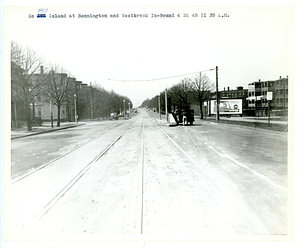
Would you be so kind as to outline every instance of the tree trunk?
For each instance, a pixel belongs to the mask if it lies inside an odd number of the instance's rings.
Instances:
[[[58,113],[57,114],[57,127],[60,127],[60,109],[61,107],[59,103],[57,106]]]
[[[200,119],[203,119],[203,115],[202,102],[202,98],[200,94],[200,92],[198,96],[199,101],[200,111]]]
[[[31,113],[30,104],[29,102],[25,102],[25,109],[26,115],[27,125],[27,129],[28,131],[32,131],[32,126]]]
[[[32,105],[33,107],[32,112],[32,116],[33,126],[36,126],[35,110],[35,102],[33,101]]]
[[[200,119],[203,119],[203,114],[202,101],[200,101]]]

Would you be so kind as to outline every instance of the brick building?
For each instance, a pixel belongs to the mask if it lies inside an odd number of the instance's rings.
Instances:
[[[255,116],[267,116],[269,107],[270,107],[270,115],[287,116],[288,110],[288,77],[284,78],[280,77],[278,80],[266,81],[261,81],[253,82],[248,84],[248,95],[247,99],[248,105],[248,110],[251,110],[255,112]],[[267,98],[267,92],[272,92],[272,100],[268,101]]]

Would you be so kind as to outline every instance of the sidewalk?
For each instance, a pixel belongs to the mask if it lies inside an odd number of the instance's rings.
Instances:
[[[225,117],[220,117],[220,120],[231,121],[237,121],[248,122],[265,123],[267,124],[268,122],[268,117],[229,117],[231,118]],[[270,119],[270,124],[275,124],[288,125],[288,121],[286,120],[281,120],[280,118],[272,117]],[[203,120],[214,120],[217,118],[215,117],[209,117],[205,118],[204,116]],[[200,119],[200,116],[195,116],[195,119]]]
[[[53,123],[53,129],[51,126],[51,122],[45,122],[41,125],[43,126],[36,126],[32,127],[32,131],[27,131],[27,127],[25,126],[21,128],[13,128],[11,131],[11,139],[16,139],[28,136],[38,135],[36,134],[51,132],[64,129],[65,129],[79,126],[87,124],[84,122],[78,122],[77,124],[74,122],[61,122],[59,127],[56,126],[56,123]]]
[[[216,124],[220,123],[231,125],[238,125],[251,128],[258,128],[282,132],[288,132],[288,121],[286,120],[282,120],[278,118],[271,118],[269,123],[267,117],[230,117],[232,118],[224,117],[220,117],[219,121],[216,121],[216,117],[208,117],[201,120],[199,116],[198,116],[196,117],[195,118],[195,123],[201,123],[206,122],[212,124]]]

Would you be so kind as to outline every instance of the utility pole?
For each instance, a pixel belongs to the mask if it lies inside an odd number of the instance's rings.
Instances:
[[[123,100],[124,106],[124,120],[126,116],[125,102],[125,99]]]
[[[161,117],[160,104],[160,93],[158,96],[158,102],[159,116],[159,117],[161,121]]]
[[[200,120],[203,115],[201,117],[202,111],[201,112],[202,108],[202,99],[200,99],[200,91],[198,92],[199,96],[199,101],[200,105],[199,103],[200,107],[199,105],[200,109]],[[201,72],[200,70],[199,84],[199,90],[201,87],[201,75],[202,77]]]
[[[130,101],[128,104],[129,108],[128,106],[129,109],[129,112],[128,117],[130,117]]]
[[[91,109],[91,118],[93,121],[93,105],[92,90],[92,84],[90,81],[90,97],[91,101],[90,99]]]
[[[219,102],[220,100],[218,94],[218,66],[216,66],[216,105],[217,103],[216,107],[217,105],[216,121],[219,121]]]
[[[168,115],[167,102],[167,87],[165,90],[165,108],[166,118],[168,122]]]
[[[93,121],[93,100],[91,98],[91,118]]]

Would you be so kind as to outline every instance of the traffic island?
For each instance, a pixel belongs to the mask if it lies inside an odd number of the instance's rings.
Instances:
[[[236,125],[245,126],[255,128],[267,129],[268,130],[283,132],[288,132],[288,124],[284,124],[272,123],[272,121],[271,120],[269,125],[267,122],[258,122],[254,120],[252,121],[242,121],[226,119],[221,119],[218,121],[211,119],[202,119],[202,121],[208,121],[212,124],[216,124],[219,123]]]

